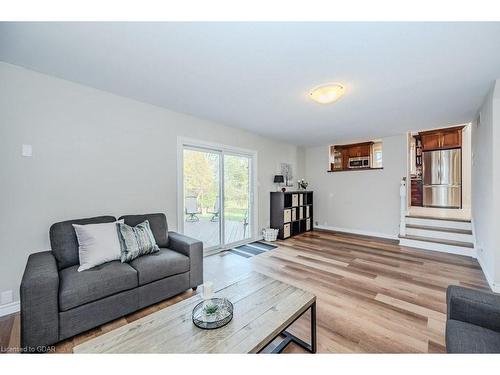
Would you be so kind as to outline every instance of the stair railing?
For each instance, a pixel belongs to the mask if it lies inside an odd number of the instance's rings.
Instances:
[[[407,204],[407,194],[406,177],[403,177],[400,182],[400,217],[399,234],[401,237],[406,235],[406,226]]]

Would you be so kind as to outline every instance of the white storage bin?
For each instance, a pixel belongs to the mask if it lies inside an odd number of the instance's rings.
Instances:
[[[283,230],[283,237],[286,238],[290,237],[291,232],[290,231],[290,224],[285,224]]]
[[[284,223],[287,223],[291,221],[292,216],[291,209],[286,209],[283,211],[284,215],[284,220],[283,218]]]
[[[263,230],[263,234],[264,238],[265,241],[270,242],[276,241],[278,234],[278,229],[277,229],[268,228]]]

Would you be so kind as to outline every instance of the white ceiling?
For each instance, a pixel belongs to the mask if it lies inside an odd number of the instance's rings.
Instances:
[[[232,126],[243,128],[266,136],[302,145],[324,144],[332,141],[392,135],[412,129],[422,129],[472,121],[491,84],[500,74],[500,23],[0,23],[0,60],[110,92]],[[307,98],[308,88],[330,81],[343,82],[347,88],[345,97],[331,105],[318,105]]]

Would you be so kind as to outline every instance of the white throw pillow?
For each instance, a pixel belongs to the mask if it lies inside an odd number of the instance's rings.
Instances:
[[[79,258],[80,264],[78,272],[92,268],[101,264],[115,260],[119,260],[121,256],[121,249],[116,224],[125,222],[122,220],[110,223],[90,224],[85,225],[73,224],[79,244]]]

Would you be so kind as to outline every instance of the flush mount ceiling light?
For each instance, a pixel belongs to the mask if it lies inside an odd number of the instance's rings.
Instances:
[[[327,83],[329,84],[324,84],[316,87],[309,91],[309,95],[311,99],[318,103],[323,104],[327,104],[332,103],[336,101],[345,94],[345,87],[338,83]]]

